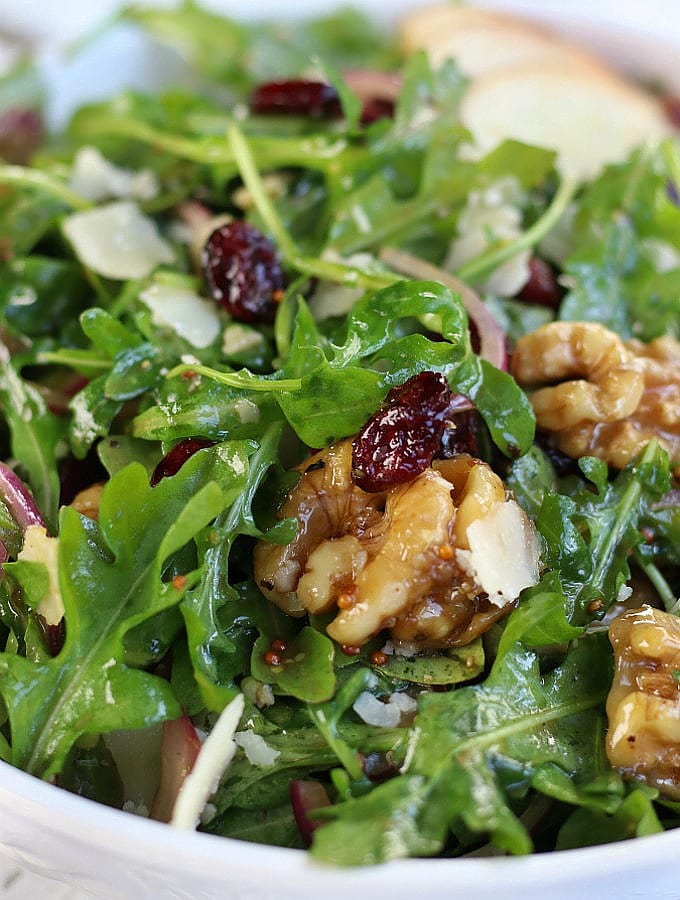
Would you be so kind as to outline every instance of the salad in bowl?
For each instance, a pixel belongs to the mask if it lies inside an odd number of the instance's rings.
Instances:
[[[325,866],[364,867],[413,856],[443,859],[538,855],[657,835],[678,825],[680,664],[680,168],[678,100],[615,71],[591,53],[534,24],[500,13],[449,4],[415,8],[390,33],[351,9],[295,24],[243,23],[186,3],[175,9],[126,7],[108,27],[140,30],[167,54],[175,76],[157,89],[129,88],[79,106],[61,128],[45,128],[30,65],[21,59],[0,82],[0,549],[0,756],[2,764],[129,815],[130,826],[205,832],[199,839],[293,848]]]

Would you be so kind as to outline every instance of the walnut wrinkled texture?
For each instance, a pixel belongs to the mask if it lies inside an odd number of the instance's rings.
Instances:
[[[503,483],[488,465],[465,454],[437,462],[409,482],[378,493],[366,493],[352,482],[352,440],[346,440],[316,453],[297,468],[301,478],[278,511],[279,518],[296,517],[298,533],[286,547],[259,542],[254,551],[254,575],[264,595],[290,615],[337,613],[327,629],[329,635],[341,644],[356,648],[384,629],[390,629],[393,642],[418,649],[438,649],[467,644],[510,609],[521,590],[538,579],[538,542],[532,526],[515,502],[506,498]],[[488,528],[474,527],[482,520]],[[478,561],[486,554],[486,567]]]
[[[617,617],[610,626],[609,633],[616,660],[615,674],[607,701],[608,730],[606,748],[609,762],[627,777],[644,782],[659,789],[662,795],[680,801],[680,684],[677,679],[680,668],[680,620],[675,616],[646,605]]]
[[[624,341],[615,333],[596,323],[576,322],[552,322],[518,339],[512,361],[512,373],[520,384],[533,390],[531,400],[539,427],[551,433],[558,449],[572,458],[588,455],[599,457],[615,468],[622,468],[639,455],[650,440],[656,439],[669,454],[673,462],[680,462],[680,343],[672,337],[660,337],[647,344],[636,340]]]

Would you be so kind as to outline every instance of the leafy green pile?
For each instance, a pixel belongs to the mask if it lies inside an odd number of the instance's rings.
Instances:
[[[58,544],[56,562],[21,559],[22,531],[0,497],[0,541],[9,553],[0,582],[0,757],[72,790],[118,806],[131,797],[118,772],[115,735],[124,730],[153,736],[156,726],[185,712],[204,730],[241,689],[248,698],[242,724],[275,752],[269,765],[256,764],[240,749],[212,801],[214,816],[201,827],[226,836],[287,846],[302,845],[288,794],[292,779],[322,781],[333,803],[319,812],[312,853],[333,864],[366,864],[403,856],[463,855],[488,843],[513,855],[617,840],[676,826],[676,812],[645,784],[629,784],[606,762],[604,704],[612,677],[612,651],[600,620],[632,578],[645,578],[661,605],[673,610],[680,583],[680,507],[667,454],[653,443],[628,469],[613,475],[601,460],[583,458],[564,474],[536,442],[531,404],[512,378],[476,355],[460,297],[440,282],[405,279],[380,262],[380,249],[391,245],[441,267],[469,195],[511,178],[517,185],[523,232],[513,243],[494,243],[459,274],[475,285],[523,248],[550,256],[569,287],[558,309],[537,308],[510,297],[484,297],[512,340],[551,318],[599,321],[626,337],[680,336],[680,259],[660,265],[661,249],[680,246],[680,210],[668,183],[680,184],[680,158],[675,144],[645,148],[589,185],[560,184],[551,152],[507,142],[476,162],[460,151],[467,137],[457,118],[464,81],[451,63],[434,72],[420,55],[408,62],[394,116],[362,126],[360,102],[337,73],[346,68],[400,64],[395,47],[351,10],[292,29],[230,23],[186,2],[176,11],[124,9],[121,19],[182,50],[191,72],[190,87],[121,95],[77,110],[64,133],[51,137],[27,166],[0,164],[0,438],[1,458],[13,462]],[[498,470],[541,534],[544,575],[505,620],[468,648],[375,663],[384,635],[349,657],[326,635],[324,617],[291,619],[262,597],[252,578],[253,541],[286,544],[296,525],[273,514],[292,482],[287,471],[311,451],[357,432],[394,386],[425,370],[440,372],[478,411],[481,455]],[[142,296],[151,288],[170,285],[200,294],[204,289],[178,225],[184,203],[245,217],[275,240],[289,281],[272,326],[235,323],[221,310],[219,336],[201,348],[152,313]],[[152,171],[159,190],[138,205],[172,247],[175,262],[133,279],[111,278],[84,264],[61,227],[73,213],[97,206],[69,182],[76,153],[85,144],[128,171]],[[243,99],[256,82],[304,73],[312,58],[338,90],[345,116],[337,120],[241,115]],[[404,691],[419,702],[413,723],[387,728],[366,724],[352,708],[365,691],[383,699]],[[213,441],[153,488],[148,478],[167,451],[188,436]],[[86,518],[67,504],[77,486],[105,480],[97,520]],[[57,579],[64,609],[62,640],[40,613],[51,575]],[[345,299],[342,311],[320,316],[317,299],[329,285]],[[277,669],[264,661],[275,640],[286,640],[292,662]],[[23,68],[4,80],[1,101],[27,76]]]

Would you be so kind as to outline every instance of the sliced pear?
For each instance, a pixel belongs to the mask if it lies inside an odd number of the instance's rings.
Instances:
[[[449,5],[440,5],[414,10],[402,23],[399,33],[400,44],[406,55],[421,49],[426,51],[433,64],[438,66],[448,58],[454,59],[465,76],[475,78],[501,68],[537,61],[552,61],[566,67],[577,66],[591,66],[601,72],[608,71],[603,63],[587,51],[557,37],[547,29],[522,19],[482,9]]]
[[[558,167],[563,175],[575,178],[590,178],[597,174],[605,164],[622,161],[634,147],[668,132],[661,106],[654,97],[621,78],[599,74],[588,67],[565,68],[557,63],[543,62],[505,69],[483,76],[472,83],[464,96],[461,107],[461,120],[472,133],[479,152],[487,152],[506,139],[511,138],[558,151]]]

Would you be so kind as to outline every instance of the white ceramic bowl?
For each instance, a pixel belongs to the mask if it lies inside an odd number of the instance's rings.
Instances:
[[[0,763],[0,845],[17,861],[30,869],[97,896],[131,898],[230,898],[248,900],[341,900],[382,896],[394,900],[421,895],[433,898],[473,897],[477,900],[519,900],[597,898],[676,900],[680,899],[677,859],[680,854],[680,831],[622,843],[533,857],[456,860],[408,860],[366,870],[336,870],[315,865],[303,852],[261,846],[199,834],[189,834],[86,801]],[[677,0],[488,0],[479,4],[514,10],[552,24],[645,77],[662,78],[671,86],[680,89],[680,69],[675,65],[680,47],[680,5]],[[148,77],[136,45],[123,42],[119,35],[112,44],[101,46],[65,70],[46,55],[55,86],[55,118],[59,118],[75,102],[112,91],[124,71],[126,80]],[[52,0],[2,0],[0,26],[24,31],[39,41],[73,37],[113,8],[117,0],[70,0],[56,8]],[[391,0],[388,12],[382,0],[354,1],[384,19],[416,4],[417,0]],[[316,13],[337,4],[332,0],[299,0],[285,5],[290,14]],[[248,10],[251,15],[282,14],[280,0],[253,2]],[[229,0],[212,0],[211,5],[232,14],[244,13],[243,5]]]

